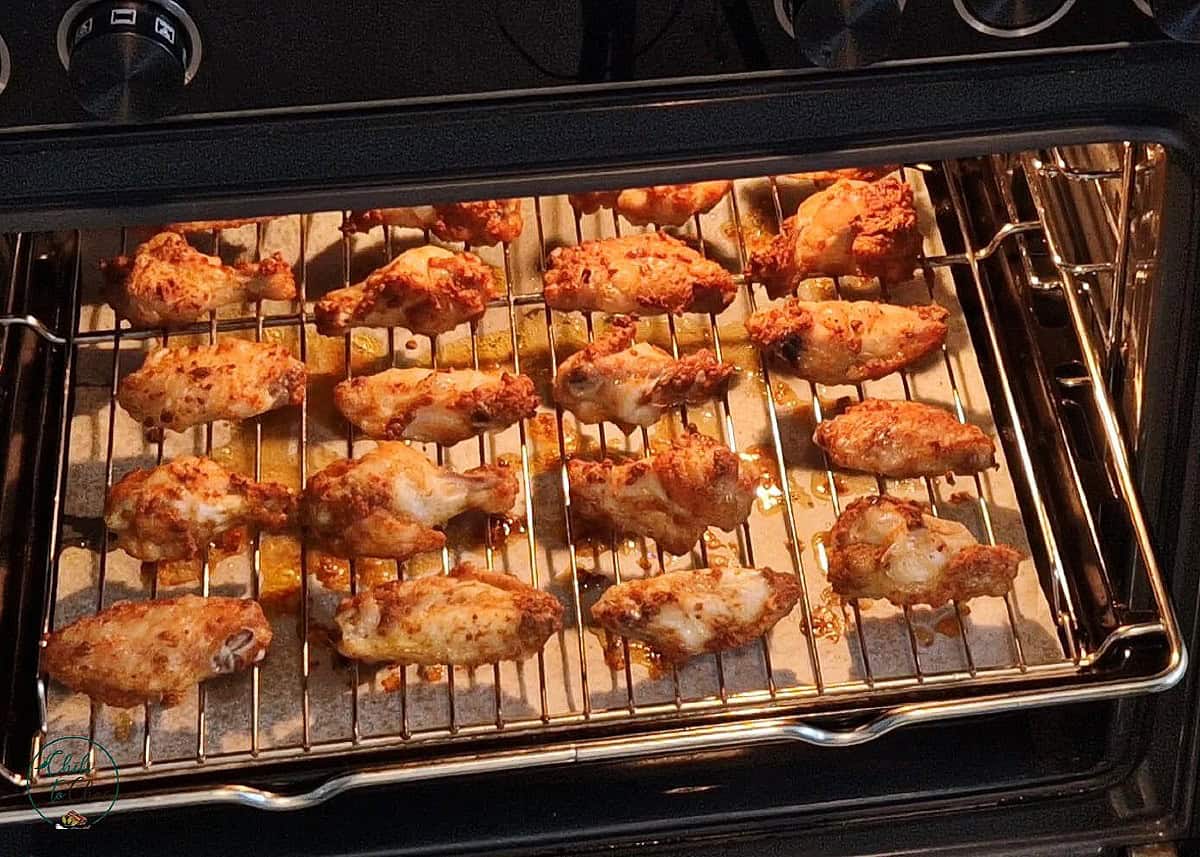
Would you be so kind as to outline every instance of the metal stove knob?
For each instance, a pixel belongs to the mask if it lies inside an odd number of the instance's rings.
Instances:
[[[792,12],[794,33],[800,49],[811,62],[827,68],[857,68],[886,59],[896,36],[905,0],[794,0]]]
[[[1052,25],[1062,18],[1074,4],[1075,0],[953,0],[959,14],[972,28],[989,35],[1012,38],[1034,34]]]
[[[200,50],[199,33],[184,8],[169,0],[83,0],[70,9],[59,26],[58,50],[78,100],[89,113],[102,118],[132,121],[155,118],[173,110],[199,64]]]
[[[1154,18],[1160,29],[1173,39],[1190,42],[1200,42],[1200,3],[1195,0],[1151,0],[1151,7]]]

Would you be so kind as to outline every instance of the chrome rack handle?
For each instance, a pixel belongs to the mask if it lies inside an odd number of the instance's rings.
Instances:
[[[55,333],[39,319],[31,314],[22,316],[0,316],[0,328],[17,327],[24,327],[32,330],[46,341],[54,345],[59,346],[67,344],[68,339]]]

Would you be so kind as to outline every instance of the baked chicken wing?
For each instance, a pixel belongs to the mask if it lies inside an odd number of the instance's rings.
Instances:
[[[602,207],[613,208],[634,225],[682,226],[696,214],[708,212],[728,193],[732,185],[730,181],[712,181],[689,184],[662,185],[613,191],[569,195],[570,204],[581,214],[593,213]]]
[[[199,556],[205,547],[223,534],[246,525],[274,531],[286,528],[294,521],[297,502],[295,495],[284,485],[268,482],[258,483],[247,477],[228,471],[209,458],[188,456],[153,468],[133,470],[111,488],[107,500],[104,522],[116,535],[116,544],[134,557],[149,562],[185,559]]]
[[[41,663],[50,676],[75,691],[89,695],[94,702],[125,708],[146,703],[160,703],[167,707],[179,704],[187,690],[208,678],[243,670],[265,658],[273,633],[258,603],[250,599],[190,596],[115,604],[96,615],[85,617],[46,636]]]
[[[177,325],[192,322],[221,307],[245,300],[265,299],[290,300],[296,298],[296,285],[291,269],[278,253],[258,262],[225,266],[219,258],[204,254],[195,249],[177,232],[167,231],[156,235],[138,247],[133,257],[122,256],[101,261],[100,266],[108,283],[111,302],[119,315],[142,327]]]
[[[591,608],[591,616],[609,631],[645,643],[670,663],[679,664],[694,656],[736,648],[764,634],[791,611],[803,592],[796,576],[763,569],[722,566],[702,569],[675,571],[611,586]]]
[[[452,330],[461,323],[476,320],[485,312],[487,303],[495,294],[492,270],[476,256],[466,252],[455,253],[435,246],[422,246],[405,251],[384,266],[374,271],[362,283],[332,291],[315,304],[315,318],[318,331],[325,335],[341,335],[356,326],[381,327],[401,326],[417,334],[432,336]]]
[[[343,600],[334,618],[341,634],[336,646],[345,657],[368,662],[425,665],[453,664],[470,667],[506,660],[522,661],[538,653],[551,635],[562,629],[563,608],[559,600],[506,574],[483,571],[468,563],[453,568],[448,576],[436,575],[386,582]]]
[[[736,293],[736,286],[730,273],[681,241],[660,231],[585,242],[577,246],[559,247],[550,253],[548,269],[544,275],[544,295],[549,306],[563,311],[578,310],[645,315],[678,314],[686,311],[708,313],[720,312],[732,302]]]
[[[752,278],[765,284],[770,295],[776,297],[792,293],[802,280],[817,276],[844,276],[877,277],[885,284],[910,280],[917,261],[922,239],[914,206],[912,186],[893,178],[886,178],[874,183],[842,180],[802,201],[795,216],[784,221],[781,234],[775,237],[767,248],[753,253],[748,267]]]
[[[503,199],[427,206],[375,209],[352,213],[344,227],[345,232],[367,231],[378,225],[428,229],[441,240],[488,246],[514,241],[521,233],[523,225],[519,199]]]
[[[1021,555],[1009,545],[979,545],[964,524],[932,517],[923,504],[886,496],[875,495],[858,499],[845,508],[832,529],[828,543],[828,576],[834,592],[845,598],[884,598],[899,606],[919,604],[939,606],[953,600],[962,601],[979,596],[1004,596],[1016,576]]]
[[[914,363],[941,347],[946,337],[948,312],[938,305],[900,306],[868,301],[804,301],[790,297],[785,301],[751,315],[745,323],[751,341],[757,346],[776,355],[790,366],[797,376],[823,385],[850,384],[880,378]]]
[[[665,411],[683,404],[698,404],[718,394],[727,384],[735,368],[732,364],[721,363],[707,348],[676,360],[661,348],[645,343],[633,344],[636,333],[636,320],[621,315],[613,319],[611,328],[593,343],[568,358],[559,366],[554,383],[555,400],[584,423],[614,422],[628,433],[635,426],[651,426]]]
[[[806,181],[820,188],[825,188],[841,180],[873,182],[899,170],[899,165],[892,164],[861,167],[854,167],[790,174],[789,178]]]
[[[170,231],[182,234],[193,234],[210,232],[219,230],[239,228],[251,224],[266,224],[279,218],[275,215],[256,217],[218,220],[192,221],[168,224],[165,228]]]
[[[621,464],[608,460],[597,462],[573,459],[568,462],[571,505],[583,519],[609,525],[620,532],[651,537],[663,549],[676,555],[688,552],[711,524],[729,532],[745,521],[750,512],[759,476],[758,471],[720,443],[699,433],[689,432],[667,449],[648,458]]]
[[[372,375],[361,376],[339,383],[334,391],[335,403],[342,414],[371,437],[392,440],[412,440],[450,445],[482,433],[502,430],[521,419],[534,416],[539,402],[533,382],[529,377],[506,372],[492,373],[467,369],[441,371],[419,368],[396,368]]]
[[[282,407],[304,401],[307,368],[281,344],[224,338],[214,345],[159,348],[147,356],[141,368],[122,379],[118,391],[118,401],[131,415],[149,429],[167,428],[178,431],[219,419],[242,420]]]
[[[837,417],[818,424],[813,441],[827,453],[832,463],[839,467],[870,472],[893,478],[933,477],[951,473],[965,475],[979,472],[995,466],[994,443],[979,427],[961,422],[952,414],[941,408],[917,402],[867,399],[850,407]]]
[[[432,463],[420,452],[401,442],[383,442],[362,457],[333,463],[309,479],[304,494],[301,513],[306,532],[333,553],[343,556],[361,556],[403,559],[420,552],[440,549],[445,543],[445,534],[433,528],[470,509],[495,514],[510,510],[515,502],[518,486],[516,476],[504,465],[483,465],[460,474]]]

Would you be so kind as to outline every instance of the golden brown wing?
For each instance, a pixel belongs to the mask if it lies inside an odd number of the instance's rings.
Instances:
[[[269,215],[258,217],[195,221],[174,223],[167,225],[164,229],[182,234],[195,234],[227,229],[234,229],[253,224],[266,224],[278,218],[282,215]]]
[[[697,214],[709,212],[730,190],[733,184],[728,181],[711,181],[690,184],[672,185],[662,185],[621,190],[616,201],[616,210],[634,225],[682,226]]]
[[[342,229],[348,233],[367,231],[377,225],[381,225],[428,229],[441,240],[463,242],[473,245],[491,246],[501,242],[508,243],[514,241],[521,233],[523,225],[519,199],[500,199],[425,206],[375,209],[352,213]]]

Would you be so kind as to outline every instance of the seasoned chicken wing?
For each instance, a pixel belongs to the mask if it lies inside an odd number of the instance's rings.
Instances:
[[[569,195],[570,204],[581,214],[590,214],[602,207],[614,208],[633,225],[681,226],[696,214],[708,212],[728,193],[733,184],[728,181],[711,181],[690,184],[664,185]]]
[[[923,504],[875,494],[858,499],[845,508],[829,534],[828,577],[834,591],[845,598],[884,598],[899,606],[925,604],[937,607],[951,600],[963,601],[978,596],[1004,596],[1016,576],[1021,555],[1009,545],[980,545],[963,524],[931,516]]]
[[[608,460],[597,462],[573,459],[568,462],[571,506],[584,519],[608,525],[621,532],[653,538],[661,548],[676,555],[688,552],[710,525],[729,531],[744,522],[752,509],[759,472],[715,440],[693,431],[678,439],[671,447],[646,459],[620,464]]]
[[[208,678],[243,670],[264,659],[273,633],[258,603],[250,599],[190,596],[115,604],[96,615],[85,617],[46,636],[42,664],[49,675],[71,689],[89,695],[94,702],[125,708],[146,703],[160,703],[167,707],[179,704],[187,690]]]
[[[952,414],[941,408],[917,402],[867,399],[850,407],[837,417],[818,424],[813,441],[825,451],[835,466],[869,472],[893,478],[932,477],[953,473],[968,475],[995,466],[994,443],[979,427],[961,422]]]
[[[304,400],[307,372],[305,364],[294,358],[284,345],[223,337],[216,345],[159,348],[147,356],[141,368],[122,379],[118,391],[118,401],[137,420],[150,429],[167,428],[178,431],[219,419],[242,420],[285,406],[299,404]]]
[[[680,664],[697,655],[737,648],[767,632],[793,609],[803,592],[796,575],[778,573],[773,570],[722,566],[710,568],[667,572],[653,577],[624,582],[610,587],[591,608],[591,616],[609,631],[645,643],[670,663]]]
[[[252,224],[266,224],[279,218],[279,215],[269,215],[256,217],[183,222],[170,224],[165,227],[168,231],[184,234],[192,234],[210,232],[218,230],[233,229]]]
[[[841,180],[873,182],[901,169],[898,164],[854,167],[790,174],[789,178],[810,182],[820,188],[825,188]]]
[[[558,368],[554,385],[555,400],[584,423],[614,422],[627,433],[635,426],[651,426],[665,411],[683,404],[698,404],[718,394],[727,384],[735,368],[732,364],[722,363],[706,348],[677,360],[662,349],[646,343],[632,344],[636,334],[636,319],[620,316],[613,319],[611,328],[594,342],[565,360]]]
[[[750,338],[755,345],[776,355],[790,366],[799,377],[819,383],[832,385],[854,383],[880,378],[916,362],[942,346],[946,336],[948,312],[938,305],[900,306],[868,301],[806,301],[791,298],[752,315],[744,322]]]
[[[511,510],[519,487],[515,476],[507,466],[483,465],[460,474],[432,463],[423,454],[401,442],[381,442],[377,448],[359,458],[335,462],[310,478],[304,493],[301,513],[306,533],[337,555],[404,559],[419,552],[440,549],[445,543],[445,534],[433,528],[470,509],[496,514]]]
[[[732,302],[737,291],[731,273],[680,241],[660,231],[585,242],[581,245],[556,248],[549,256],[549,268],[544,275],[544,294],[548,305],[561,311],[582,310],[645,315],[678,314],[686,311],[709,313],[720,312]]]
[[[792,293],[801,281],[816,276],[844,276],[877,277],[887,284],[910,279],[917,262],[922,238],[919,230],[911,186],[894,178],[886,178],[874,183],[843,180],[803,201],[795,216],[784,221],[782,231],[767,248],[753,253],[748,267],[752,278],[765,284],[770,295],[775,298]]]
[[[268,482],[258,483],[247,477],[226,470],[211,459],[189,456],[152,468],[131,471],[110,489],[106,504],[105,523],[116,535],[116,544],[134,557],[149,562],[195,558],[214,540],[231,530],[248,525],[275,531],[288,527],[295,518],[297,502],[295,495],[284,485]]]
[[[435,246],[422,246],[405,251],[384,266],[374,271],[362,283],[332,291],[315,304],[315,315],[317,330],[324,335],[341,335],[356,326],[380,327],[401,326],[417,334],[432,336],[452,330],[461,323],[476,320],[485,312],[487,303],[495,294],[492,270],[474,254],[464,252],[456,253]]]
[[[405,439],[451,445],[481,433],[498,431],[535,414],[539,401],[531,378],[506,372],[492,373],[467,369],[437,371],[420,368],[396,368],[372,375],[361,376],[339,383],[333,391],[338,410],[351,422],[372,437],[393,440]]]
[[[168,231],[156,235],[138,247],[134,257],[121,256],[99,262],[111,292],[110,301],[119,315],[139,326],[167,326],[192,322],[221,307],[245,300],[263,299],[290,300],[296,298],[296,285],[291,269],[278,252],[259,262],[225,266],[219,258],[196,251],[179,233]]]
[[[521,233],[523,225],[519,199],[501,199],[426,206],[376,209],[352,213],[343,229],[348,233],[367,231],[377,225],[427,229],[443,241],[455,241],[487,246],[514,241]]]
[[[448,576],[434,575],[412,579],[388,581],[343,600],[334,618],[341,634],[336,646],[345,657],[368,662],[425,665],[453,664],[469,667],[506,660],[524,660],[538,653],[551,635],[562,629],[562,606],[558,599],[505,574],[485,571],[464,563],[451,570]]]

